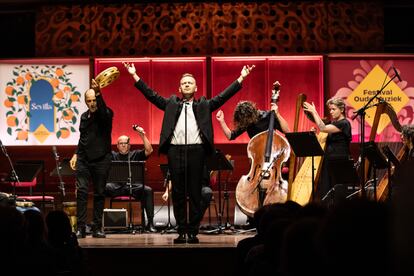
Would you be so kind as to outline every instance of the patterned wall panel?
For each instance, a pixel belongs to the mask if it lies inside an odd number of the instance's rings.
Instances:
[[[90,13],[88,7],[72,6],[45,6],[37,13],[36,28],[36,56],[40,57],[57,56],[81,56],[90,55],[91,34],[91,30],[93,27],[90,23]]]
[[[383,7],[377,2],[353,2],[345,2],[335,3],[331,2],[327,4],[329,35],[330,38],[328,47],[330,52],[382,52],[384,43],[384,16]]]
[[[327,1],[240,3],[184,3],[97,5],[67,6],[59,5],[40,7],[37,14],[36,33],[36,56],[64,56],[71,55],[80,56],[89,55],[94,56],[197,55],[211,55],[224,54],[247,55],[300,53],[355,52],[382,51],[384,38],[383,23],[383,8],[376,0],[370,2],[354,3],[349,1],[339,2]]]
[[[326,27],[326,15],[323,4],[317,3],[263,3],[259,4],[253,3],[248,4],[229,4],[215,5],[213,14],[212,23],[214,34],[213,38],[214,52],[217,54],[275,54],[292,53],[315,52],[324,52],[328,50],[326,42],[328,38]],[[315,26],[320,26],[318,31],[313,30]]]

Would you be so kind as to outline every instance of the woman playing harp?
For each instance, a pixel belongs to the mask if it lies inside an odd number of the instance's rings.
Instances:
[[[345,111],[346,107],[343,98],[331,98],[326,102],[332,121],[326,125],[314,107],[316,106],[307,102],[303,103],[304,110],[311,113],[320,132],[329,133],[326,142],[326,147],[320,180],[316,192],[317,198],[323,199],[329,191],[329,190],[333,188],[333,184],[328,171],[330,162],[340,159],[349,160],[350,156],[350,143],[352,139],[351,126],[345,115]]]

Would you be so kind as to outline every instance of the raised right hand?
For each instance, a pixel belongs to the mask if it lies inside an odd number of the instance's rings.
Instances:
[[[136,71],[135,67],[133,63],[123,62],[123,64],[129,73],[129,74],[133,75],[137,72]]]
[[[216,115],[216,119],[220,122],[224,121],[224,112],[221,110],[219,110]]]

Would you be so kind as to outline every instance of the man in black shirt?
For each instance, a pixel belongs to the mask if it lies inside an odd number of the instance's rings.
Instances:
[[[85,91],[85,100],[88,110],[82,114],[79,128],[80,134],[77,150],[70,161],[71,168],[76,170],[76,176],[77,216],[77,221],[78,229],[77,234],[78,238],[84,238],[86,234],[87,207],[89,179],[92,179],[94,191],[92,236],[96,238],[106,238],[102,228],[102,220],[105,198],[105,187],[111,163],[111,135],[112,129],[113,111],[107,107],[101,94],[99,84],[92,78],[92,89]]]
[[[134,125],[133,129],[137,132],[143,141],[144,149],[130,151],[130,137],[123,135],[118,138],[117,147],[119,152],[112,151],[112,160],[117,161],[144,161],[152,154],[153,150],[152,146],[145,134],[144,128]],[[144,187],[142,183],[132,183],[132,196],[136,199],[144,198],[144,207],[148,220],[147,229],[151,232],[156,232],[153,222],[154,214],[153,189],[146,185]],[[129,186],[124,183],[106,183],[106,194],[112,197],[125,195],[129,195]],[[142,197],[142,191],[144,191],[144,195]]]

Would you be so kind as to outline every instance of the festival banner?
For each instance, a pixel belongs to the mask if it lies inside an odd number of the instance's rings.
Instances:
[[[89,59],[63,59],[43,60],[33,59],[31,60],[6,60],[0,61],[0,133],[1,141],[6,145],[77,145],[79,138],[79,124],[81,114],[88,109],[83,100],[83,95],[89,86]]]
[[[398,122],[402,125],[414,123],[414,77],[411,73],[414,69],[414,55],[350,55],[329,55],[329,87],[328,98],[335,96],[345,99],[347,106],[346,115],[352,126],[353,142],[360,142],[361,124],[360,116],[355,116],[355,112],[365,106],[371,98],[378,94],[378,97],[373,100],[365,112],[365,122],[364,126],[365,134],[364,140],[368,142],[376,110],[376,104],[382,101],[387,102],[393,109],[397,116]],[[401,142],[400,134],[393,126],[390,118],[388,114],[382,114],[378,126],[375,140],[383,142]]]

